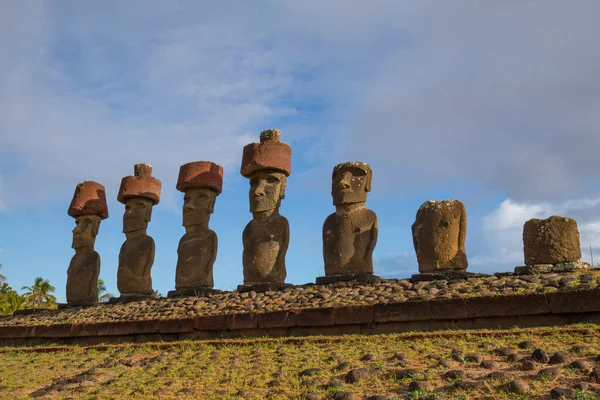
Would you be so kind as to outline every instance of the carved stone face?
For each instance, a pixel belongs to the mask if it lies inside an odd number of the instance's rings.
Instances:
[[[76,227],[72,230],[73,235],[72,246],[73,249],[89,246],[94,244],[96,236],[98,232],[101,220],[100,216],[92,215],[87,216],[81,216],[76,218]]]
[[[249,193],[250,203],[250,212],[258,212],[271,210],[280,207],[280,200],[285,197],[286,177],[283,173],[273,172],[259,171],[254,173],[250,179],[250,189]]]
[[[137,198],[132,198],[126,201],[125,207],[125,211],[123,219],[123,233],[146,229],[147,225],[151,218],[152,207],[152,203],[149,199],[135,197]]]
[[[216,192],[208,188],[193,188],[186,191],[184,195],[183,214],[183,226],[189,226],[196,225],[208,222],[210,219],[210,215],[214,210],[214,206],[216,199]]]
[[[332,190],[333,204],[336,205],[366,202],[370,184],[370,178],[365,170],[358,167],[350,166],[341,168],[335,169],[332,178]]]

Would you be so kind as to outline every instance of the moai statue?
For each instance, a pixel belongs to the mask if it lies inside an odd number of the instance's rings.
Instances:
[[[154,261],[155,247],[154,239],[146,234],[147,224],[151,219],[152,207],[159,203],[161,187],[161,182],[152,176],[152,165],[142,163],[134,165],[134,176],[126,176],[122,180],[117,200],[126,205],[123,220],[123,232],[127,237],[120,250],[117,280],[117,285],[122,298],[132,298],[153,295],[151,269]]]
[[[198,161],[181,165],[176,189],[184,192],[183,217],[183,225],[186,231],[179,243],[176,273],[176,291],[169,293],[169,297],[173,297],[189,295],[193,296],[206,292],[210,292],[214,285],[213,276],[213,265],[216,259],[218,244],[217,236],[215,232],[209,229],[209,219],[214,210],[216,198],[222,191],[223,173],[223,168],[212,162]]]
[[[284,282],[286,277],[285,258],[289,242],[289,225],[287,219],[279,214],[280,202],[284,199],[287,179],[291,172],[291,148],[286,144],[280,142],[280,132],[274,128],[261,132],[260,143],[252,143],[244,147],[241,171],[242,176],[250,179],[249,201],[253,219],[248,223],[243,232],[243,263],[244,283],[246,288],[240,287],[239,290],[245,290],[249,286],[255,288],[277,289],[285,286]]]
[[[71,261],[67,273],[66,297],[68,305],[86,305],[98,302],[98,288],[97,283],[100,271],[100,256],[94,249],[95,239],[99,230],[101,220],[108,218],[108,211],[104,185],[91,181],[85,181],[77,185],[72,201],[68,210],[68,215],[75,218],[76,226],[73,230],[72,248],[76,251]]]
[[[523,235],[525,267],[517,267],[514,272],[521,273],[561,272],[581,268],[590,268],[589,264],[580,262],[581,252],[579,234],[577,222],[573,219],[559,216],[552,216],[547,219],[531,219],[524,224]]]
[[[372,255],[376,245],[378,233],[378,222],[376,214],[372,211],[366,208],[367,194],[371,189],[372,173],[371,167],[367,163],[361,162],[345,162],[335,166],[332,175],[332,191],[333,203],[336,209],[335,213],[328,216],[324,223],[322,232],[323,242],[323,252],[326,277],[317,277],[317,284],[325,284],[348,280],[375,281],[379,279],[373,275],[373,264]]]
[[[419,272],[424,273],[455,271],[465,271],[468,265],[465,248],[466,228],[466,210],[463,204],[458,200],[426,201],[421,205],[416,215],[416,220],[412,227],[413,242],[419,266]]]

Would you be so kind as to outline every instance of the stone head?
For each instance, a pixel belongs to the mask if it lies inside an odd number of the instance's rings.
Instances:
[[[347,162],[335,166],[332,175],[332,190],[333,204],[336,205],[358,203],[366,202],[367,198],[367,194],[371,189],[372,170],[368,164],[361,162]]]
[[[98,233],[101,220],[101,217],[96,215],[82,215],[75,218],[76,225],[72,232],[73,233],[72,248],[76,249],[79,248],[93,245],[96,237]]]
[[[210,216],[214,211],[214,207],[217,195],[215,191],[209,188],[193,188],[186,190],[184,195],[183,214],[183,226],[189,226],[202,224],[207,222],[210,220]]]
[[[133,197],[126,200],[125,205],[125,212],[123,218],[123,232],[126,233],[146,229],[148,223],[151,219],[151,217],[153,202],[149,199],[138,197]]]
[[[250,212],[260,212],[275,209],[280,206],[281,199],[285,199],[285,192],[287,181],[286,175],[280,172],[264,170],[259,170],[250,176],[250,189],[249,193],[250,201]]]

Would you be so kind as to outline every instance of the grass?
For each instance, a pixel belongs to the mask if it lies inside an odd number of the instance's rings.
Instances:
[[[587,375],[571,368],[560,368],[560,376],[554,381],[536,379],[536,372],[548,365],[540,365],[533,371],[521,371],[519,363],[509,363],[505,357],[494,355],[493,349],[506,347],[514,349],[523,355],[530,355],[533,349],[523,350],[516,345],[521,341],[530,340],[550,354],[559,351],[569,354],[573,360],[582,359],[590,361],[595,368],[599,367],[595,359],[600,352],[600,328],[596,324],[579,326],[485,331],[463,331],[365,336],[319,337],[284,339],[261,339],[159,343],[120,346],[33,348],[29,349],[7,348],[0,349],[0,390],[3,399],[27,399],[33,394],[44,399],[153,399],[233,399],[237,398],[258,399],[303,399],[308,392],[316,393],[320,399],[332,398],[334,392],[352,392],[363,396],[384,395],[391,399],[549,399],[550,390],[555,387],[572,388],[576,383],[587,381]],[[499,370],[507,372],[511,379],[524,379],[532,390],[526,395],[512,395],[501,390],[505,381],[486,380],[486,376],[492,371],[466,361],[454,361],[450,357],[453,348],[458,348],[466,354],[479,353],[486,359],[500,362]],[[464,370],[469,381],[483,381],[483,388],[469,390],[452,388],[452,382],[443,378],[444,373],[452,369]],[[355,383],[346,383],[344,377],[352,368],[368,368],[369,376]],[[429,393],[407,390],[413,379],[430,382],[436,389]],[[599,399],[600,385],[592,383],[586,392],[578,392],[577,400]],[[418,371],[413,378],[396,380],[394,371],[409,368]],[[351,368],[336,372],[334,368],[342,362],[348,362]],[[433,355],[451,362],[450,367],[441,367]],[[299,373],[312,367],[321,370],[301,377]],[[327,387],[333,378],[343,383],[340,387]],[[367,352],[374,356],[373,361],[360,361]],[[404,362],[393,359],[395,352],[405,356]],[[572,349],[580,344],[588,347]]]

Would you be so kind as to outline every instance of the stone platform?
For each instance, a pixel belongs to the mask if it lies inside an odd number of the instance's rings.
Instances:
[[[353,333],[370,334],[447,329],[523,327],[577,323],[600,323],[600,271],[592,269],[581,272],[561,274],[490,276],[440,281],[383,280],[377,284],[347,282],[345,286],[306,285],[265,292],[230,292],[199,297],[149,299],[127,303],[101,304],[84,308],[79,307],[0,318],[0,345],[25,345],[67,343],[85,344],[261,336],[336,335]]]

